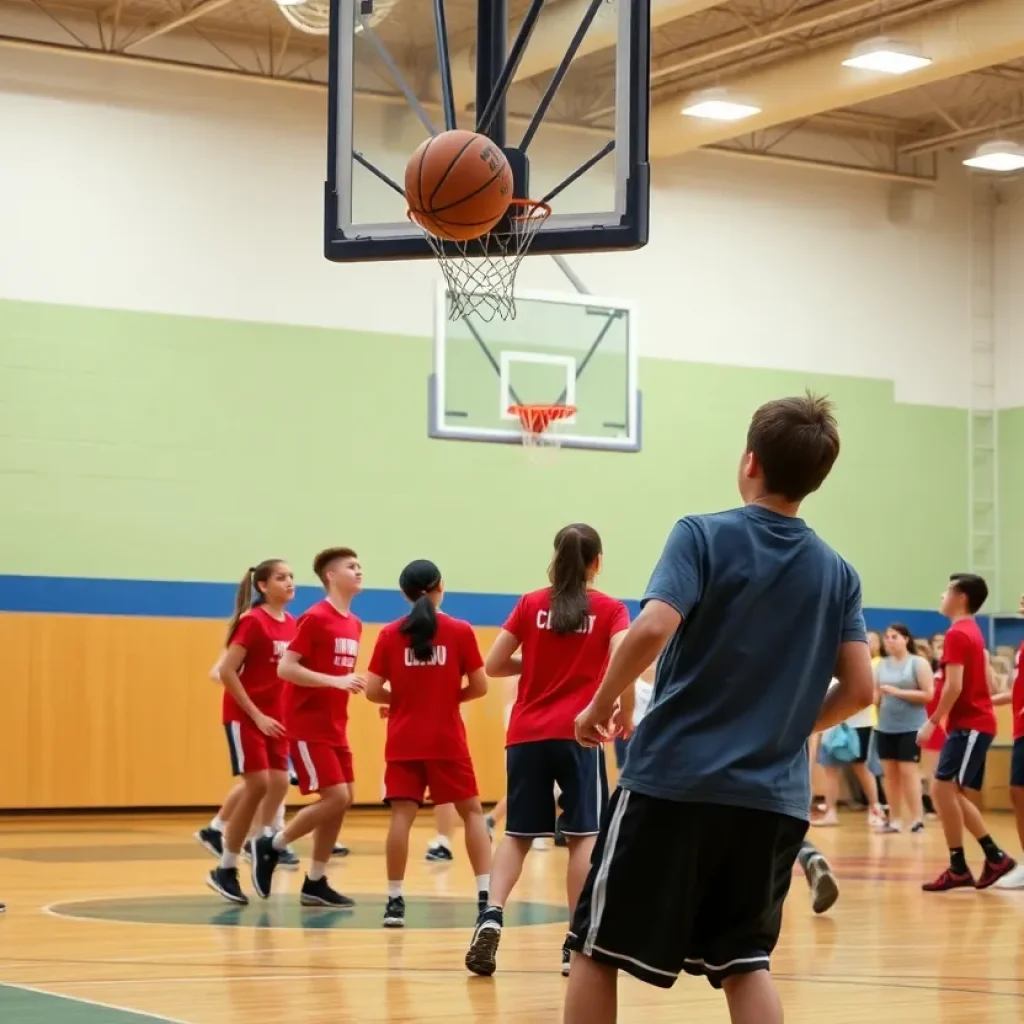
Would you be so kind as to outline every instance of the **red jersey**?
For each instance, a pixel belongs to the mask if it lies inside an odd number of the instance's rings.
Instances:
[[[295,635],[288,649],[298,655],[303,666],[309,670],[333,676],[345,676],[354,673],[363,624],[354,614],[342,614],[325,598],[313,606],[299,618]],[[341,689],[302,686],[292,684],[287,687],[287,727],[292,738],[299,741],[327,743],[337,747],[348,748],[347,733],[349,692]]]
[[[229,638],[228,646],[235,645],[245,648],[245,658],[237,673],[246,693],[260,711],[278,719],[283,713],[285,683],[278,677],[277,668],[281,657],[295,634],[296,625],[294,617],[286,613],[284,620],[278,621],[261,606],[257,606],[242,617]],[[245,721],[248,717],[225,689],[222,702],[222,723]]]
[[[550,588],[522,596],[502,628],[521,641],[522,670],[507,732],[506,745],[551,739],[575,739],[575,719],[591,700],[601,681],[608,663],[610,638],[629,627],[629,614],[624,604],[598,591],[589,591],[589,615],[580,631],[559,635],[550,628]]]
[[[1014,739],[1024,739],[1024,643],[1022,643],[1016,654],[1015,663],[1015,671],[1012,694],[1013,730]]]
[[[430,760],[461,760],[470,756],[459,698],[463,678],[484,665],[475,634],[468,622],[438,613],[433,657],[427,661],[418,661],[410,647],[409,638],[400,631],[401,620],[389,624],[380,631],[370,662],[368,671],[389,681],[391,694],[385,751],[386,762]]]
[[[965,618],[954,623],[946,633],[942,658],[944,677],[948,674],[948,665],[959,665],[963,666],[962,689],[948,716],[947,729],[951,732],[958,729],[974,730],[994,736],[996,732],[996,719],[988,682],[986,645],[983,636],[974,618]]]

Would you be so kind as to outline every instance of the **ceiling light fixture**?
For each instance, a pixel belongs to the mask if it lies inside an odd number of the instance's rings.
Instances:
[[[1012,142],[1004,141],[995,141],[980,145],[974,156],[964,160],[963,164],[968,167],[1000,173],[1007,173],[1024,169],[1024,147]]]
[[[725,122],[736,121],[761,113],[763,108],[731,98],[724,90],[707,90],[689,97],[681,111],[684,116]]]
[[[898,42],[888,37],[880,37],[860,44],[855,47],[851,57],[842,62],[842,66],[894,75],[906,74],[928,66],[933,63],[932,58],[923,55],[917,47],[902,41]]]

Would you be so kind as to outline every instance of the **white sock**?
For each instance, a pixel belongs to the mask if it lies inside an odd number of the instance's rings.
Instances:
[[[475,876],[476,884],[477,893],[484,893],[489,892],[490,882],[490,875],[488,874]]]
[[[215,816],[211,821],[209,827],[217,832],[224,833],[227,823],[225,820]]]
[[[275,814],[273,824],[275,829],[279,831],[284,829],[285,821],[285,805],[283,802]]]
[[[446,836],[439,834],[437,834],[429,845],[432,846],[439,846],[450,851],[450,839]]]
[[[322,879],[326,876],[327,864],[324,862],[318,862],[312,861],[307,876],[309,880],[314,882]]]
[[[288,846],[285,840],[283,831],[279,831],[273,836],[272,845],[275,850],[282,851]]]
[[[265,826],[258,834],[267,838],[273,838],[280,829],[269,826]]]
[[[225,850],[222,855],[220,860],[219,867],[223,869],[231,869],[237,867],[238,855]]]
[[[390,899],[402,896],[404,883],[403,880],[394,881],[388,880],[388,898]]]

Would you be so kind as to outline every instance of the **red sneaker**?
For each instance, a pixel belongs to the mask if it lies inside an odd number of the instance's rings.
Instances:
[[[933,882],[922,884],[922,890],[928,892],[940,892],[960,888],[975,888],[975,880],[970,871],[964,874],[956,874],[948,867]]]
[[[1004,852],[1001,862],[993,864],[986,860],[982,874],[976,883],[976,887],[980,890],[989,887],[1016,867],[1016,862]]]

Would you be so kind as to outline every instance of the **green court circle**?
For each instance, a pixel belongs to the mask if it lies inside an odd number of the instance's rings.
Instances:
[[[50,906],[50,912],[57,916],[98,921],[143,924],[315,930],[336,929],[381,929],[386,896],[379,894],[354,894],[357,905],[349,910],[301,907],[295,894],[281,894],[264,901],[254,897],[247,907],[226,904],[213,896],[173,896],[150,898],[101,899],[64,902]],[[406,929],[429,930],[452,929],[472,929],[478,913],[473,899],[406,896]],[[505,912],[505,927],[516,927],[566,923],[568,913],[564,907],[543,903],[515,901]]]

